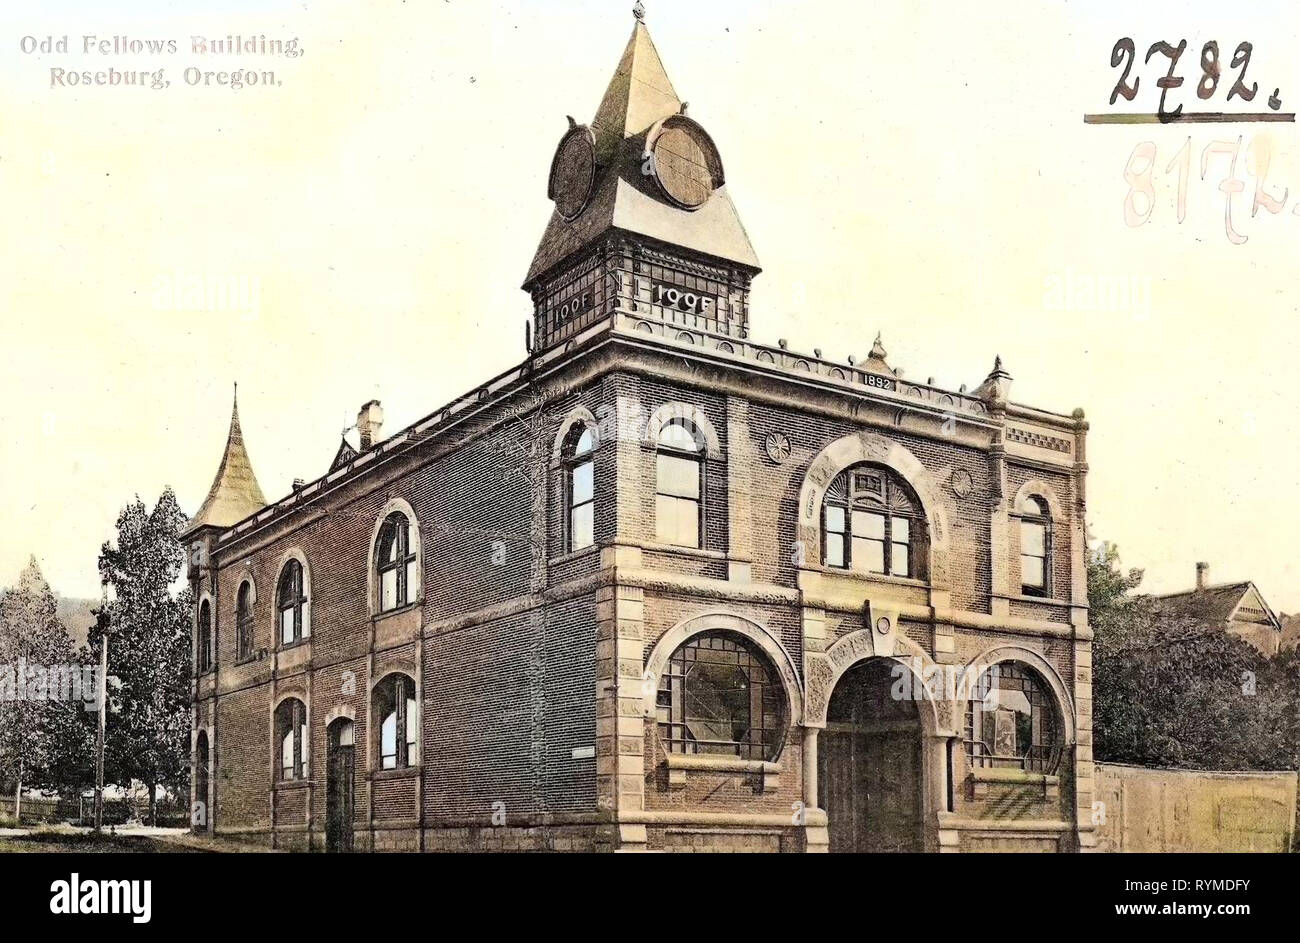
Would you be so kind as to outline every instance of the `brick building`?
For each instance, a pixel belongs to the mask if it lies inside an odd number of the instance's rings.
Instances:
[[[863,360],[839,362],[751,338],[748,291],[760,267],[728,192],[719,148],[681,102],[640,19],[591,126],[570,122],[552,165],[549,193],[556,207],[524,284],[535,304],[530,356],[520,365],[387,438],[377,402],[359,413],[359,449],[344,442],[329,473],[268,506],[255,480],[235,415],[217,481],[187,531],[195,596],[194,789],[208,830],[285,847],[372,850],[1075,850],[1092,846],[1091,648],[1084,578],[1085,420],[1013,403],[1001,363],[970,393],[904,380],[879,342]]]

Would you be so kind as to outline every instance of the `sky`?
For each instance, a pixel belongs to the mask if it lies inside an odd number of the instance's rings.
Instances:
[[[268,500],[323,473],[362,402],[380,397],[393,432],[522,360],[529,299],[519,288],[547,220],[546,173],[569,114],[589,122],[631,32],[631,1],[107,2],[47,2],[0,7],[0,310],[8,349],[0,386],[12,426],[0,447],[0,584],[12,582],[31,554],[60,594],[97,597],[96,556],[122,505],[138,494],[150,504],[168,484],[192,514],[208,491],[224,445],[235,381],[246,444]],[[1300,235],[1300,149],[1295,124],[1085,125],[1083,113],[1155,110],[1167,58],[1141,59],[1152,42],[1188,40],[1169,108],[1244,111],[1224,98],[1238,71],[1228,66],[1239,41],[1254,43],[1245,82],[1258,82],[1257,111],[1276,87],[1285,113],[1300,104],[1300,11],[1293,3],[915,2],[647,0],[649,28],[677,90],[720,147],[730,191],[764,266],[751,297],[754,338],[832,357],[865,356],[876,333],[908,377],[975,387],[1001,354],[1019,403],[1089,416],[1089,532],[1119,545],[1123,564],[1146,569],[1146,591],[1186,589],[1203,559],[1214,582],[1253,579],[1277,610],[1300,611],[1297,557],[1300,415],[1293,390],[1300,308],[1295,262]],[[194,55],[191,36],[299,39],[299,58]],[[1112,46],[1124,35],[1136,41],[1138,95],[1112,107]],[[163,70],[170,87],[68,85],[67,72]],[[85,53],[86,37],[177,40],[175,55]],[[1225,67],[1208,101],[1197,99],[1201,48],[1217,40]],[[274,71],[273,85],[202,85],[203,71]],[[1286,201],[1251,217],[1262,150],[1272,153],[1264,192]],[[1235,195],[1221,190],[1231,157],[1214,144],[1238,149]],[[1154,199],[1125,198],[1149,165]],[[39,47],[67,35],[67,52]],[[1176,210],[1183,167],[1185,218]]]

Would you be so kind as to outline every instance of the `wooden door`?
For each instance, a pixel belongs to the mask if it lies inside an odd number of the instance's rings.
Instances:
[[[921,804],[920,742],[916,732],[871,733],[866,736],[868,757],[865,767],[866,818],[865,851],[890,853],[920,851]]]
[[[819,734],[818,777],[819,805],[828,815],[829,849],[832,853],[854,853],[866,850],[866,808],[865,799],[869,745],[867,736],[851,729],[828,729]]]
[[[354,728],[350,721],[340,721],[330,728],[327,764],[327,806],[326,843],[327,851],[345,853],[353,851],[353,824],[355,808],[354,781],[355,765]]]

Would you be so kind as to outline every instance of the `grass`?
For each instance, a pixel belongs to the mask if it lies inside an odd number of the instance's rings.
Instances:
[[[0,853],[65,853],[84,854],[105,853],[110,854],[175,852],[190,853],[201,851],[196,847],[174,843],[152,836],[102,834],[98,836],[88,833],[49,828],[40,830],[21,837],[0,837]]]

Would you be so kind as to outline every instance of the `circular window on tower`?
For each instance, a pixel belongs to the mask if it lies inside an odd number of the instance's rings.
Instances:
[[[685,209],[698,209],[725,181],[721,159],[717,149],[707,132],[695,121],[681,114],[665,119],[652,128],[647,138],[647,164],[665,195],[675,204]]]
[[[596,168],[594,134],[588,127],[575,125],[565,135],[558,146],[551,168],[548,187],[548,197],[554,201],[561,216],[570,221],[578,217],[589,202],[594,185]]]

